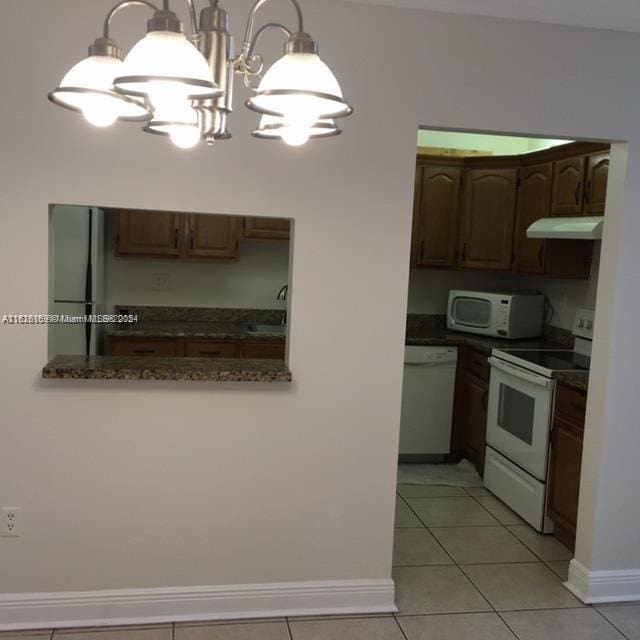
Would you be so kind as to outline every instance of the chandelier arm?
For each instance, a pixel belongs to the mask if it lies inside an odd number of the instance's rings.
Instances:
[[[113,7],[106,16],[104,24],[103,33],[104,38],[109,39],[111,22],[114,16],[121,10],[133,6],[145,6],[155,12],[158,12],[158,7],[147,0],[124,0]]]
[[[191,30],[194,37],[197,37],[198,31],[198,26],[197,15],[194,0],[186,0],[189,7],[190,20],[191,24]]]
[[[243,45],[243,55],[246,55],[250,49],[252,44],[256,15],[260,8],[266,4],[269,0],[256,0],[256,1],[248,17]],[[302,11],[298,0],[290,0],[294,7],[297,15],[297,20],[298,24],[297,33],[304,33],[304,21]]]
[[[287,38],[292,38],[292,33],[287,27],[280,23],[267,23],[260,28],[256,32],[251,41],[249,47],[247,51],[247,58],[250,60],[254,53],[256,47],[259,40],[263,34],[270,30],[277,29],[284,33]]]

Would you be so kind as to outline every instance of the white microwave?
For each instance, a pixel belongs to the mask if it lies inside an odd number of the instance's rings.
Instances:
[[[449,294],[447,321],[448,328],[452,330],[478,334],[507,339],[516,339],[536,337],[541,334],[544,318],[545,300],[543,295],[527,293],[505,293],[452,290]]]

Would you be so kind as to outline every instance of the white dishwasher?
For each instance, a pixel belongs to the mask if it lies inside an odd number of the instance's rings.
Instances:
[[[399,453],[403,455],[433,455],[444,456],[450,452],[450,446],[457,354],[457,348],[440,347],[406,346],[405,356]]]

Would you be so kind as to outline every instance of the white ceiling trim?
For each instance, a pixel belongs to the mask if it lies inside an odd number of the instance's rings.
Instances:
[[[593,28],[635,32],[640,32],[640,0],[345,0],[362,4],[391,6],[472,15],[476,15]]]

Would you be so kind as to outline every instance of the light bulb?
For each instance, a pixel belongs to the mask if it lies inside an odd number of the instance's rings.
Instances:
[[[190,125],[174,125],[170,128],[169,136],[174,145],[182,149],[190,149],[194,147],[199,143],[201,136],[200,128],[198,126]]]
[[[281,132],[282,139],[288,146],[297,147],[304,145],[310,138],[312,132],[312,128],[299,125],[291,125],[287,126],[284,126]]]
[[[82,108],[82,112],[87,122],[96,127],[105,128],[114,124],[118,118],[118,114],[110,110],[103,108],[96,104],[92,105],[88,105]]]

